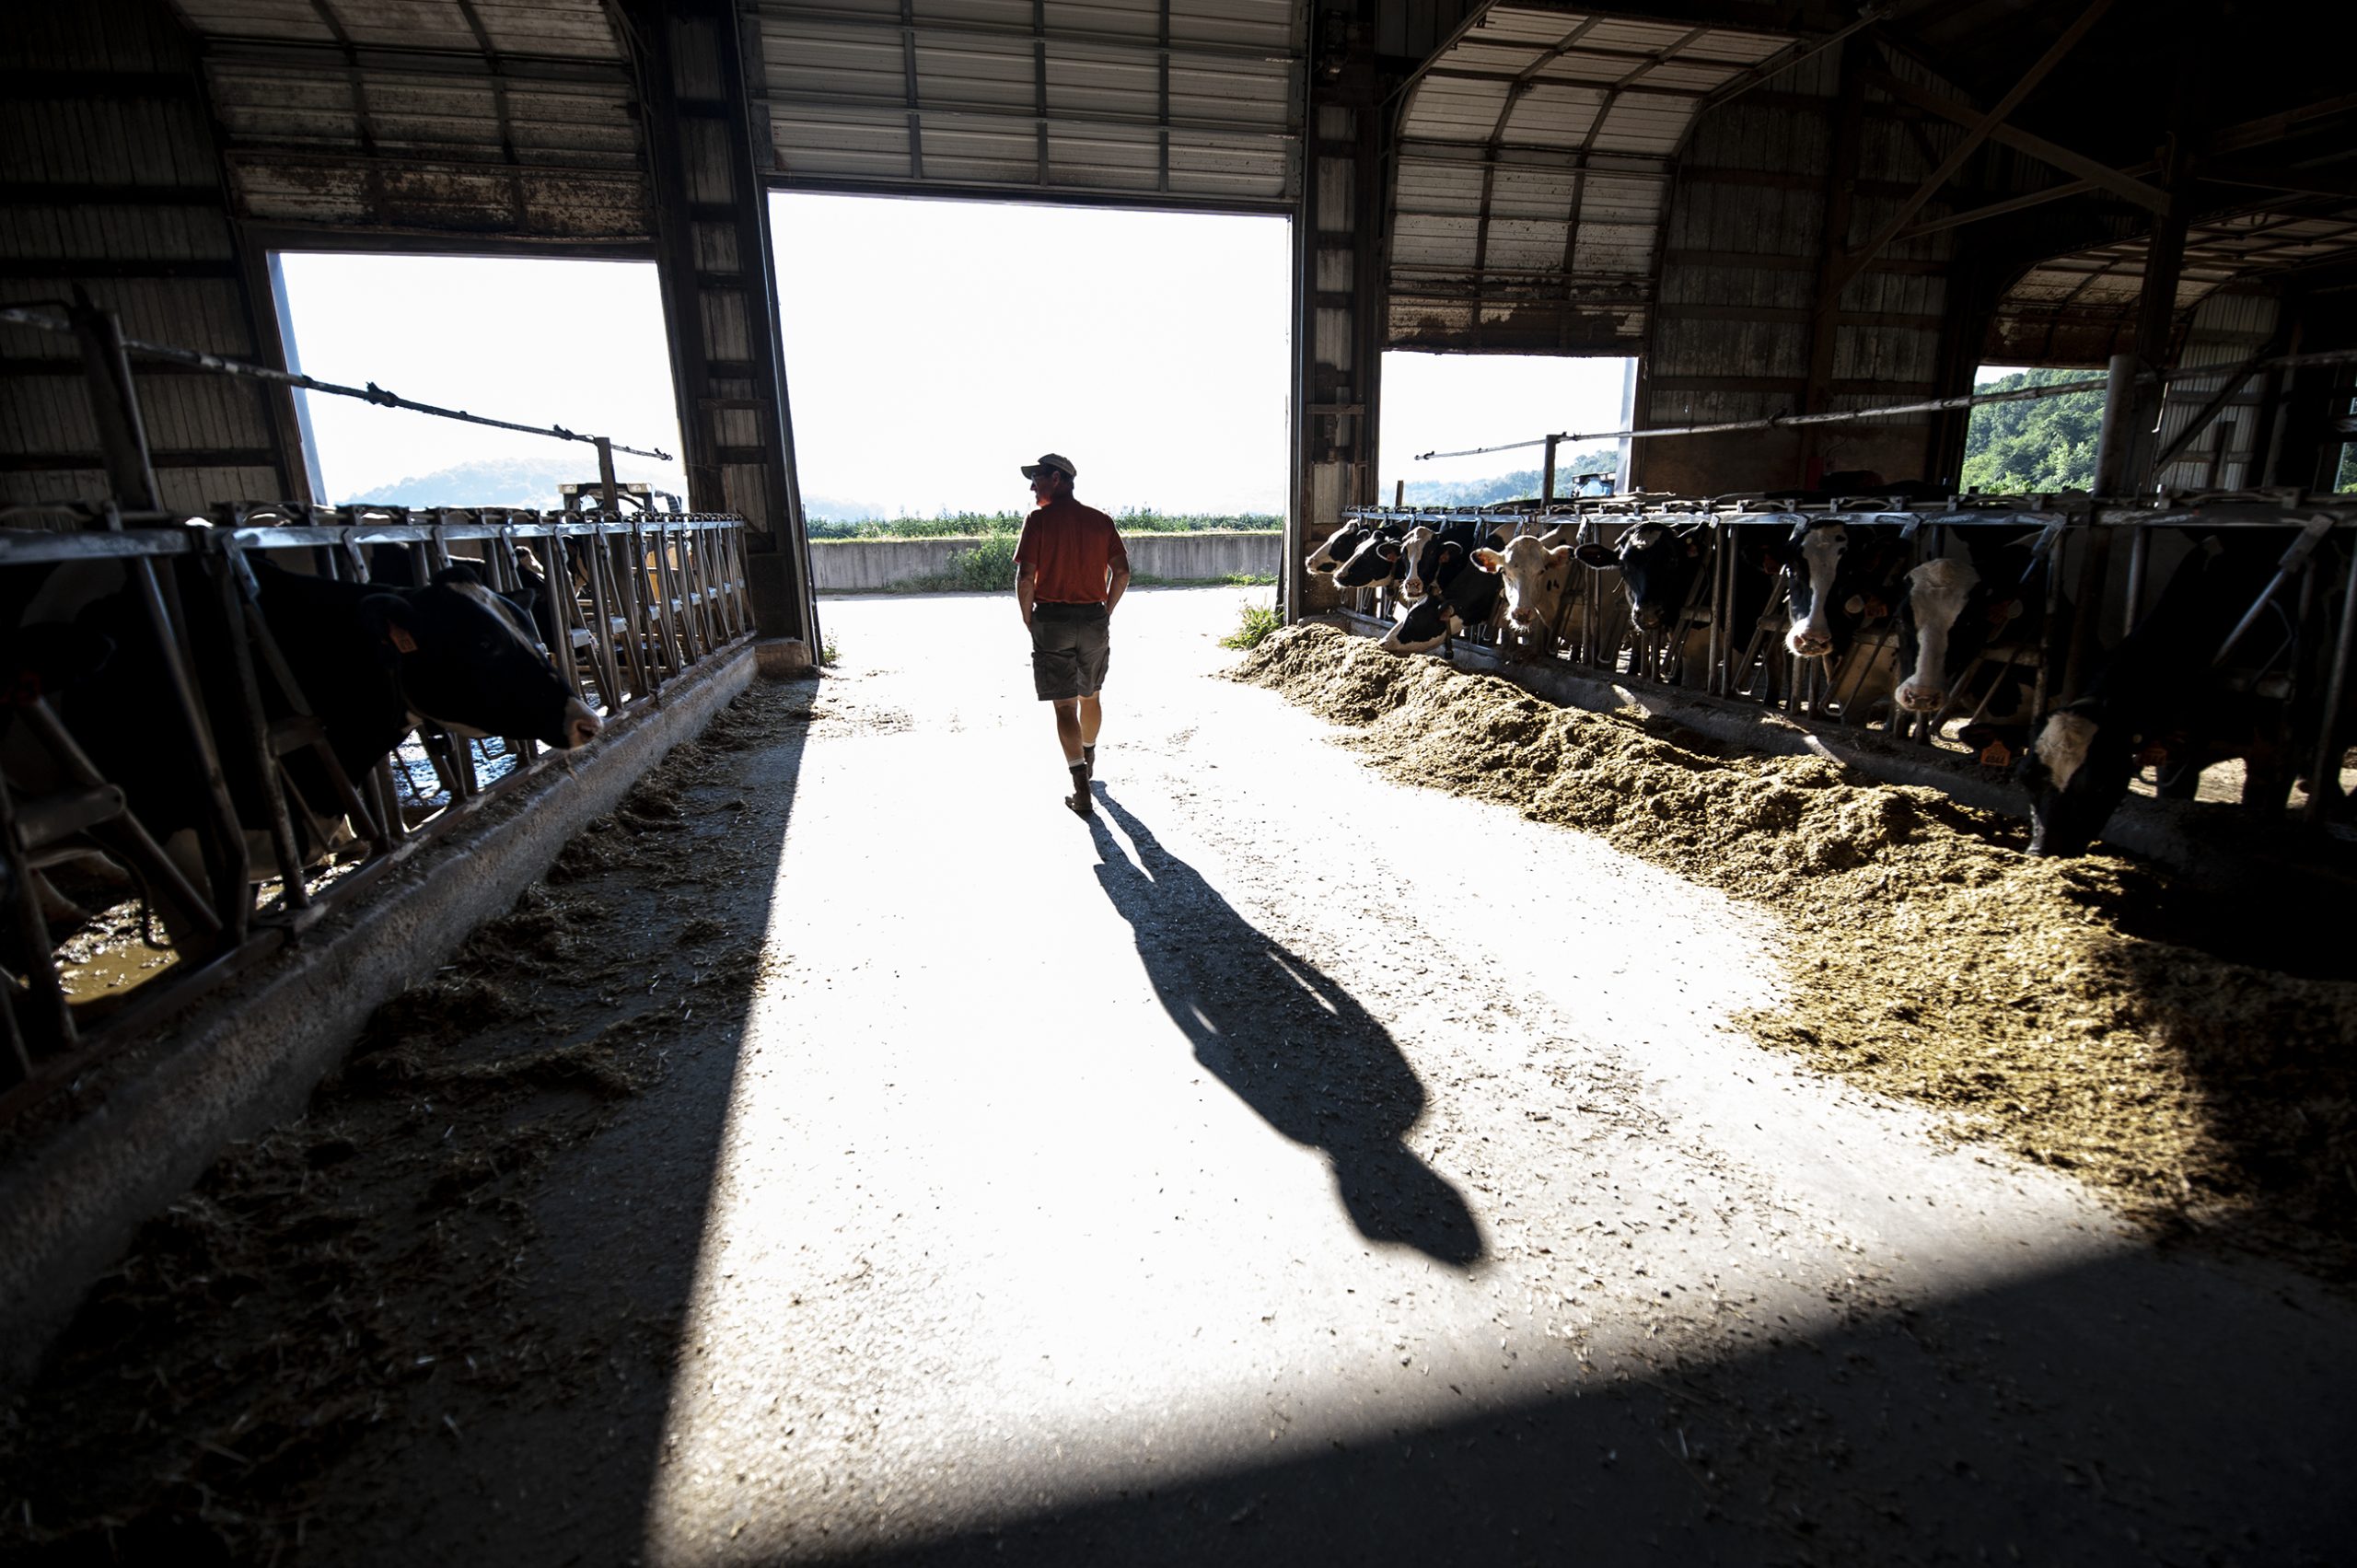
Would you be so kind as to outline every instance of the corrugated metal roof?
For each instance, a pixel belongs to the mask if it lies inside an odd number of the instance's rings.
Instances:
[[[632,243],[651,239],[652,219],[630,71],[601,0],[175,0],[180,15],[205,39],[204,65],[238,215],[260,224]]]
[[[2099,364],[2124,346],[2134,323],[2150,237],[2138,236],[2050,259],[2030,268],[2008,289],[1998,308],[1987,354],[1994,361],[2041,364]],[[2192,311],[2215,291],[2233,284],[2262,281],[2275,274],[2357,256],[2357,204],[2301,199],[2195,224],[2189,229],[2176,299],[2178,311]]]
[[[1585,13],[1497,6],[1485,12],[1417,80],[1402,115],[1391,249],[1391,339],[1471,346],[1484,327],[1502,328],[1514,347],[1633,353],[1648,331],[1653,264],[1667,200],[1672,160],[1707,97],[1786,46],[1782,36]]]
[[[961,190],[1128,198],[1148,203],[1277,207],[1296,197],[1300,64],[1306,12],[1288,0],[777,0],[758,6],[763,75],[779,175],[789,187],[912,191]]]

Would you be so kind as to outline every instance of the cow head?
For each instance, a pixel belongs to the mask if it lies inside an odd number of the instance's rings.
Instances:
[[[1567,545],[1547,546],[1538,536],[1524,535],[1512,540],[1502,549],[1485,547],[1473,550],[1470,560],[1479,570],[1496,575],[1501,582],[1508,621],[1519,630],[1535,630],[1552,624],[1568,583],[1573,549]]]
[[[1460,544],[1450,540],[1440,547],[1441,562],[1434,575],[1443,585],[1427,598],[1410,604],[1379,645],[1387,651],[1399,654],[1424,653],[1441,645],[1448,637],[1462,634],[1468,626],[1487,621],[1496,613],[1504,590],[1500,575],[1474,568]]]
[[[1352,522],[1344,525],[1322,542],[1306,560],[1306,571],[1319,575],[1334,575],[1374,531],[1373,526],[1361,522]]]
[[[1699,528],[1681,531],[1658,524],[1640,524],[1627,530],[1613,548],[1592,542],[1578,546],[1577,559],[1593,570],[1620,570],[1636,626],[1647,633],[1657,633],[1667,627],[1687,600],[1701,562],[1702,552]]]
[[[2032,795],[2034,822],[2030,851],[2033,855],[2069,857],[2083,855],[2126,795],[2135,766],[2135,744],[2121,724],[2107,724],[2100,711],[2083,704],[2052,713],[2016,768],[2015,777]]]
[[[538,644],[528,617],[488,588],[466,567],[453,567],[437,574],[424,588],[371,594],[359,604],[362,621],[396,669],[402,695],[412,713],[462,736],[528,736],[557,749],[574,749],[596,737],[600,720],[564,686]]]
[[[1437,564],[1434,548],[1438,535],[1430,526],[1419,524],[1410,528],[1398,544],[1401,575],[1401,597],[1412,601],[1423,598],[1432,587],[1428,575]]]
[[[1899,632],[1902,663],[1910,668],[1894,693],[1898,705],[1910,713],[1934,713],[1946,704],[1951,683],[1969,654],[1951,638],[1980,577],[1968,562],[1942,556],[1922,563],[1907,574],[1908,589],[1901,610]]]
[[[1333,574],[1337,587],[1348,589],[1377,586],[1392,580],[1400,569],[1401,552],[1399,540],[1377,532],[1365,537],[1348,559]]]
[[[1790,653],[1804,658],[1822,658],[1833,653],[1837,642],[1834,616],[1835,586],[1849,542],[1848,528],[1836,519],[1805,519],[1794,526],[1791,540],[1799,558],[1792,571],[1790,606],[1792,620],[1785,643]]]

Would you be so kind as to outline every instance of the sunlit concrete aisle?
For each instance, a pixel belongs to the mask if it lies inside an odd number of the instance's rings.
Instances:
[[[821,684],[793,790],[760,981],[738,1052],[699,1093],[726,1098],[708,1166],[669,1084],[627,1133],[697,1232],[677,1363],[644,1430],[647,1462],[534,1477],[541,1500],[586,1490],[584,1476],[646,1477],[644,1498],[597,1502],[637,1531],[601,1549],[669,1566],[858,1556],[923,1562],[2325,1562],[2348,1550],[2357,1342],[2349,1306],[2292,1274],[2198,1254],[2155,1255],[2061,1177],[1941,1147],[1926,1122],[1759,1052],[1728,1021],[1779,994],[1773,920],[1571,834],[1373,775],[1313,719],[1263,691],[1215,679],[1238,591],[1138,592],[1117,616],[1097,826],[1075,819],[1008,598],[827,600],[842,669]],[[627,1273],[578,1207],[551,1201],[552,1272]],[[474,1539],[506,1561],[532,1560],[528,1499]],[[609,1150],[597,1180],[633,1179]]]

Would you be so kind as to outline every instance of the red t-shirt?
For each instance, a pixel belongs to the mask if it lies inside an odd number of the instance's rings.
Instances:
[[[1033,512],[1026,520],[1016,552],[1016,563],[1032,564],[1038,572],[1034,598],[1040,602],[1100,603],[1107,598],[1109,571],[1116,565],[1126,571],[1129,565],[1124,545],[1113,520],[1103,512],[1066,496]]]

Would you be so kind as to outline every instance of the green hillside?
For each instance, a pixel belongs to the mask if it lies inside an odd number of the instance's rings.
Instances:
[[[1974,407],[1969,416],[1961,479],[1966,490],[1996,493],[2048,492],[2088,488],[2092,482],[2104,397],[2100,388],[2047,398]],[[1978,386],[1976,392],[2001,391],[2086,378],[2088,370],[2031,369]]]

